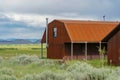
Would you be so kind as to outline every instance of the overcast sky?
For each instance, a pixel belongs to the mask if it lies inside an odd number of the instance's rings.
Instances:
[[[103,20],[103,16],[105,15],[106,16],[106,20],[111,21],[120,21],[120,0],[0,0],[0,39],[15,38],[23,38],[21,39],[27,38],[31,39],[32,38],[39,39],[42,37],[45,26],[45,18],[47,17],[49,18],[49,22],[55,19],[68,19],[87,20]]]

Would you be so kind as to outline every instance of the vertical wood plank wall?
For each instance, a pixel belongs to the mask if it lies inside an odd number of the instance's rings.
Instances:
[[[120,65],[120,31],[116,33],[108,42],[108,62],[110,65],[110,60],[112,60],[112,64],[115,65]]]

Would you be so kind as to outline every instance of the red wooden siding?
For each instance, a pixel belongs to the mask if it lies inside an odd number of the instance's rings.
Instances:
[[[45,30],[43,35],[42,38],[41,43],[45,43],[46,41],[46,30]]]
[[[116,33],[108,42],[108,61],[110,65],[110,60],[112,60],[112,64],[115,65],[120,65],[120,31]]]
[[[47,54],[47,58],[58,59],[62,59],[64,55],[64,42],[71,42],[66,30],[65,26],[63,25],[65,24],[58,21],[54,20],[56,21],[51,22],[48,26],[49,26],[48,29],[48,44],[49,42],[47,51],[48,53]],[[53,37],[53,28],[56,27],[57,29],[57,37]]]

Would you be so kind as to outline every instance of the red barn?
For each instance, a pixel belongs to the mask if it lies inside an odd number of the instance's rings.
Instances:
[[[118,54],[120,55],[120,45],[117,45],[120,43],[120,39],[119,22],[115,22],[99,21],[88,21],[70,20],[54,20],[48,24],[48,30],[47,28],[48,36],[48,43],[47,54],[47,58],[54,59],[72,58],[79,59],[92,59],[99,58],[99,54],[98,49],[97,47],[101,48],[106,47],[106,52],[108,52],[108,58],[109,62],[111,59],[114,65],[114,61],[116,65],[117,64],[120,63],[120,57],[117,60]],[[46,30],[43,35],[41,43],[45,43],[46,41]],[[117,62],[115,61],[116,59],[117,61]]]

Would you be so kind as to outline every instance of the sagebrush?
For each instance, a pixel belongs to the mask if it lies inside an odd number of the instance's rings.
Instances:
[[[120,78],[120,69],[119,67],[112,69],[108,67],[106,69],[105,67],[99,68],[94,67],[91,65],[85,62],[77,61],[71,62],[73,61],[60,62],[59,60],[43,59],[38,59],[40,58],[34,55],[21,55],[19,56],[15,56],[11,58],[6,60],[1,57],[0,58],[0,80],[119,80]]]

